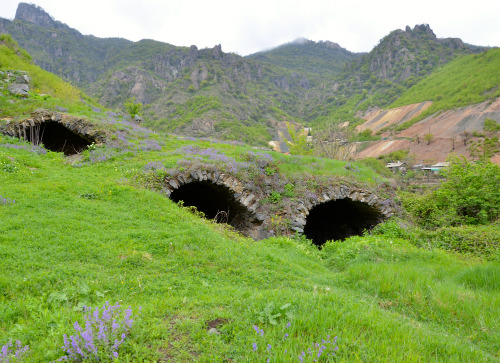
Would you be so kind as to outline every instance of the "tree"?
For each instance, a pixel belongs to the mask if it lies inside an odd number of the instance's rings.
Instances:
[[[287,122],[287,129],[290,135],[292,141],[288,143],[290,151],[290,154],[295,155],[308,155],[312,154],[312,148],[309,144],[307,138],[308,136],[304,129],[297,131],[295,127],[291,124]]]
[[[140,103],[136,102],[136,98],[134,96],[133,98],[129,98],[124,104],[126,110],[133,119],[135,115],[139,115],[142,110],[142,103]]]
[[[430,227],[456,226],[466,224],[486,224],[499,220],[500,216],[500,171],[500,167],[488,160],[482,160],[478,162],[471,162],[462,157],[455,156],[450,161],[450,166],[442,172],[446,179],[439,188],[427,194],[408,196],[402,200],[404,206],[417,220],[421,225]]]
[[[468,140],[470,140],[472,136],[471,133],[470,133],[466,131],[462,131],[464,132],[460,135],[462,135],[462,139],[464,143],[464,146],[468,146],[467,145]]]
[[[427,143],[428,146],[434,138],[434,135],[430,133],[428,133],[424,135],[424,139]]]
[[[313,147],[314,155],[334,159],[346,161],[351,160],[354,154],[355,148],[355,144],[349,141],[353,138],[353,132],[348,129],[348,127],[342,127],[338,124],[334,124],[326,129],[316,133],[313,137]]]
[[[438,208],[448,209],[453,212],[458,220],[470,224],[483,224],[497,220],[500,216],[500,166],[486,160],[478,162],[469,162],[464,157],[460,158],[456,157],[451,160],[450,167],[443,173],[447,180],[436,192],[436,202]]]

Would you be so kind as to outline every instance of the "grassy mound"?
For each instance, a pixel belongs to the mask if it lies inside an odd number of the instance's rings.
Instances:
[[[282,237],[257,242],[244,238],[225,228],[203,219],[156,193],[131,186],[127,179],[147,163],[190,141],[155,137],[160,149],[121,152],[104,159],[93,158],[88,150],[79,162],[65,158],[59,153],[35,153],[28,144],[3,137],[0,141],[1,220],[0,344],[17,339],[30,346],[28,361],[41,362],[52,361],[62,356],[63,335],[75,335],[74,322],[83,323],[83,306],[104,306],[106,301],[132,307],[135,322],[117,353],[122,362],[153,361],[238,361],[242,362],[269,361],[313,361],[308,349],[317,356],[314,344],[325,340],[321,361],[463,361],[489,362],[498,359],[498,277],[498,266],[437,251],[419,250],[403,240],[380,236],[352,238],[343,243],[331,243],[320,252],[306,241]],[[254,327],[265,332],[262,337]]]

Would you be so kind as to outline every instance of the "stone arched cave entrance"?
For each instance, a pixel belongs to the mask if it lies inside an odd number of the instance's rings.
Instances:
[[[304,235],[320,248],[327,240],[343,240],[351,236],[363,234],[363,230],[368,229],[377,224],[382,220],[382,214],[373,207],[365,203],[346,198],[326,202],[318,205],[311,209],[306,221],[304,229]]]
[[[236,200],[234,196],[235,192],[222,185],[215,184],[209,181],[195,181],[182,185],[171,193],[170,198],[176,202],[183,201],[184,206],[195,206],[197,210],[203,212],[207,219],[214,219],[219,223],[227,223],[247,236],[253,225],[254,218],[252,213],[243,205]]]
[[[43,144],[46,149],[56,152],[62,152],[67,156],[79,153],[87,148],[95,140],[89,140],[70,130],[60,123],[55,121],[45,121],[32,126],[26,127],[23,135],[26,140],[36,145]]]

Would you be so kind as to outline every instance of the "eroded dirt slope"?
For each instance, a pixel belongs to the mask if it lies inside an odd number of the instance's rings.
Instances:
[[[464,130],[471,134],[475,131],[483,132],[484,121],[488,118],[500,123],[500,98],[458,109],[438,113],[424,119],[405,130],[398,132],[392,132],[388,131],[381,134],[382,140],[371,142],[368,146],[357,153],[356,158],[375,157],[406,148],[416,156],[416,162],[433,162],[444,161],[451,152],[471,158],[469,147],[474,138],[468,141],[466,146],[463,137]],[[431,101],[415,104],[388,110],[377,110],[369,112],[362,116],[367,121],[358,127],[358,132],[368,128],[375,132],[379,131],[386,127],[399,124],[417,116],[431,105]],[[431,133],[434,138],[429,145],[423,140],[426,133]],[[495,162],[500,163],[500,154],[491,158]]]

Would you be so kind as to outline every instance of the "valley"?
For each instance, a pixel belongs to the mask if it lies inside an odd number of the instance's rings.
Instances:
[[[21,362],[497,362],[500,358],[500,191],[500,50],[467,44],[456,38],[438,38],[427,24],[391,31],[368,53],[353,53],[335,42],[301,39],[245,57],[224,52],[220,44],[210,48],[177,46],[152,40],[135,41],[86,35],[55,19],[37,5],[20,3],[14,20],[0,19],[0,362]],[[426,167],[443,161],[441,169]],[[393,170],[386,164],[399,161]]]

